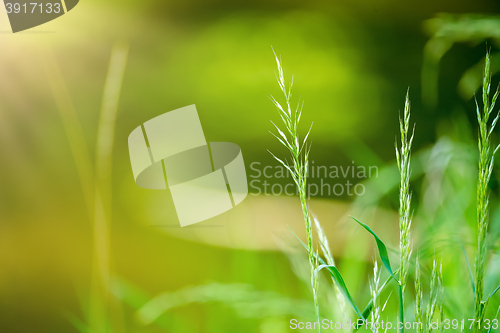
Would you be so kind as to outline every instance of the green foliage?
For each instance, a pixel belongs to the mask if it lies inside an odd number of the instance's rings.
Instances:
[[[371,234],[372,234],[376,241],[379,253],[381,259],[383,264],[389,273],[394,279],[394,280],[398,281],[392,270],[389,258],[387,249],[385,245],[379,237],[373,232],[371,228],[357,219],[353,217],[350,217],[353,219],[369,232]]]
[[[326,268],[330,274],[335,284],[338,288],[343,296],[344,296],[348,303],[359,318],[364,320],[367,319],[373,307],[373,303],[370,301],[370,309],[367,313],[366,310],[361,313],[358,307],[350,294],[348,289],[341,274],[335,266],[327,264],[319,255],[320,254],[315,253],[315,262],[321,263],[315,270],[316,277],[318,272],[324,268]],[[292,233],[307,251],[307,245],[291,230]]]
[[[413,139],[413,135],[409,136],[410,104],[408,91],[406,98],[403,118],[400,120],[401,148],[396,147],[396,154],[397,162],[400,174],[399,216],[400,236],[400,258],[399,279],[396,278],[391,267],[386,246],[374,232],[365,224],[354,218],[352,218],[373,235],[376,241],[381,259],[385,267],[391,275],[398,283],[399,315],[399,320],[404,323],[404,295],[408,274],[408,270],[411,253],[411,244],[410,235],[411,217],[410,209],[411,195],[409,190],[410,176],[411,172],[410,165],[410,152]],[[404,332],[404,328],[400,330]]]
[[[356,314],[359,318],[365,320],[367,319],[357,306],[355,302],[352,298],[350,294],[342,276],[336,267],[331,265],[321,265],[316,269],[319,271],[324,268],[328,268],[327,269],[342,293]]]

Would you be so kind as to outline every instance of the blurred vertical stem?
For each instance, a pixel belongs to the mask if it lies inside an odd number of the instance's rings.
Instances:
[[[89,216],[92,216],[94,195],[93,182],[94,176],[92,162],[79,120],[69,92],[59,67],[52,54],[47,51],[44,58],[44,69],[58,109],[73,157],[78,174]]]
[[[105,86],[97,139],[95,172],[92,168],[92,162],[78,118],[75,108],[59,67],[52,54],[48,51],[45,57],[45,71],[59,111],[68,139],[78,172],[89,216],[93,216],[93,230],[94,242],[92,276],[88,317],[88,325],[91,332],[101,333],[108,332],[109,316],[110,289],[109,228],[109,223],[111,216],[111,182],[112,152],[118,103],[128,51],[128,45],[121,43],[116,43],[113,49],[108,73]]]
[[[404,323],[404,294],[408,276],[409,262],[411,254],[410,229],[411,225],[411,214],[410,209],[411,199],[411,195],[409,187],[410,173],[411,175],[410,162],[411,149],[413,138],[413,134],[409,137],[410,110],[409,89],[406,96],[403,118],[400,121],[401,147],[396,146],[396,156],[401,179],[400,182],[400,191],[399,200],[400,204],[399,211],[400,239],[400,245],[399,294],[399,320]],[[404,324],[401,330],[404,333]]]
[[[447,38],[439,37],[432,37],[426,44],[424,48],[423,66],[421,73],[422,99],[423,103],[428,107],[435,108],[438,103],[438,92],[439,70],[439,63],[442,58],[453,45],[453,41]]]
[[[92,282],[92,291],[98,294],[90,299],[96,303],[91,305],[89,321],[91,325],[106,322],[106,318],[110,316],[107,310],[110,306],[110,260],[109,227],[111,219],[112,204],[112,186],[111,182],[112,164],[112,153],[119,98],[128,54],[128,44],[116,42],[113,48],[104,90],[98,129],[96,148],[95,191],[94,229],[94,252]],[[101,311],[99,305],[103,306]]]
[[[494,165],[494,153],[491,149],[491,135],[499,118],[497,114],[490,127],[489,122],[490,116],[495,106],[496,101],[499,94],[499,88],[496,92],[490,105],[490,89],[491,83],[490,60],[490,54],[488,50],[485,60],[482,95],[483,99],[483,111],[481,112],[476,99],[476,109],[479,128],[479,137],[478,141],[479,155],[479,173],[477,189],[477,214],[478,236],[478,245],[475,261],[476,280],[475,305],[475,313],[474,332],[481,332],[480,323],[483,320],[485,311],[485,302],[483,302],[484,284],[484,275],[486,260],[486,238],[488,230],[489,219],[488,215],[489,211],[489,194],[488,185]]]

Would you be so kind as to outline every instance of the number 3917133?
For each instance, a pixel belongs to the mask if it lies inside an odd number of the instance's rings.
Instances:
[[[492,319],[494,320],[486,319],[479,321],[474,320],[476,319],[462,320],[460,321],[456,319],[451,320],[446,318],[443,323],[443,327],[445,330],[452,329],[460,329],[462,332],[467,325],[471,330],[475,323],[479,328],[490,329],[495,329],[495,330],[499,328],[499,323],[498,319]]]
[[[61,12],[61,3],[31,3],[27,4],[27,3],[22,4],[18,3],[5,3],[7,14],[15,13],[16,14],[20,13],[25,14],[34,14],[38,13],[39,14],[46,13],[48,14],[55,13],[57,14]]]

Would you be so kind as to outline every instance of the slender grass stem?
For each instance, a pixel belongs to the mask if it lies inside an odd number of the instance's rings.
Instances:
[[[316,315],[319,321],[318,286],[318,276],[316,272],[317,264],[315,252],[313,246],[313,237],[311,216],[307,201],[307,190],[308,160],[310,148],[307,141],[310,131],[305,136],[303,140],[299,140],[299,136],[298,129],[302,112],[303,103],[298,102],[296,108],[292,108],[291,102],[293,85],[293,76],[288,88],[286,85],[282,65],[280,60],[274,52],[278,71],[276,75],[277,81],[285,99],[285,108],[271,95],[271,100],[277,108],[281,119],[282,119],[285,130],[283,131],[273,123],[278,133],[275,137],[286,147],[290,154],[291,162],[280,159],[271,153],[275,159],[285,167],[290,173],[297,187],[303,215],[305,226],[307,241],[308,254],[311,272],[311,283],[316,311]]]
[[[109,238],[112,206],[112,186],[111,182],[113,145],[119,98],[128,55],[128,45],[123,43],[116,43],[113,47],[104,91],[98,128],[96,148],[95,187],[94,231],[94,263],[92,280],[93,292],[101,295],[93,298],[95,304],[91,303],[90,322],[111,321],[110,315],[107,310],[110,306],[110,265],[111,267]],[[105,316],[104,318],[96,319],[100,316]]]
[[[378,265],[377,259],[374,259],[373,279],[370,282],[370,291],[372,299],[373,304],[373,308],[371,316],[372,316],[372,325],[371,329],[373,333],[379,333],[379,326],[381,318],[380,296],[378,292],[380,287],[380,281],[381,269]]]
[[[410,208],[411,200],[411,195],[409,187],[411,170],[410,165],[411,146],[412,146],[414,130],[410,137],[410,109],[409,90],[406,97],[404,112],[403,118],[400,121],[401,147],[396,146],[396,156],[401,179],[400,182],[399,207],[400,246],[400,260],[399,281],[400,285],[399,292],[399,320],[404,323],[404,295],[408,277],[409,263],[411,255],[411,242],[410,238],[411,216]],[[404,333],[404,327],[400,330]]]
[[[415,290],[416,294],[415,305],[415,322],[420,324],[423,326],[417,326],[417,333],[424,333],[424,328],[425,320],[424,322],[423,303],[423,295],[421,281],[420,260],[418,255],[416,259],[415,270]]]
[[[430,292],[430,296],[426,314],[427,320],[428,332],[431,333],[433,329],[433,319],[437,309],[438,309],[438,303],[439,297],[438,292],[439,286],[437,261],[433,259],[433,266],[431,275]]]
[[[475,261],[475,313],[474,332],[481,332],[480,323],[484,317],[486,304],[483,300],[484,288],[484,276],[487,252],[486,245],[486,238],[488,230],[489,218],[489,194],[488,185],[494,165],[494,152],[491,148],[491,135],[497,123],[500,114],[496,116],[490,125],[489,120],[499,94],[499,88],[495,93],[490,104],[490,98],[491,76],[490,65],[491,61],[489,52],[487,52],[485,62],[482,93],[483,110],[481,112],[476,99],[476,110],[479,128],[479,137],[478,141],[479,155],[477,197],[477,218],[478,236],[477,249]]]

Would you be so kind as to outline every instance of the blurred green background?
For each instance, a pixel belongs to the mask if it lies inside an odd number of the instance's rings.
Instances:
[[[500,69],[500,20],[497,0],[435,1],[269,1],[235,2],[222,0],[196,1],[107,1],[83,0],[73,11],[54,21],[22,33],[10,34],[4,14],[0,39],[0,332],[97,332],[96,326],[111,332],[288,332],[290,318],[310,318],[313,314],[305,256],[290,237],[287,225],[300,235],[304,234],[298,198],[250,195],[242,205],[224,215],[191,228],[180,229],[169,192],[145,190],[135,186],[128,155],[127,136],[138,125],[162,113],[196,103],[207,140],[234,142],[241,147],[247,168],[253,162],[275,166],[268,149],[284,157],[285,151],[269,133],[279,117],[268,95],[279,96],[272,47],[282,58],[286,77],[294,76],[294,92],[304,100],[303,133],[313,121],[311,159],[318,165],[377,165],[381,176],[366,181],[366,194],[360,198],[323,196],[311,199],[311,206],[324,225],[348,287],[361,305],[366,303],[374,244],[345,217],[355,211],[395,248],[397,243],[397,170],[394,163],[394,144],[398,131],[398,118],[408,86],[412,103],[412,120],[417,124],[414,151],[414,250],[430,261],[435,254],[444,260],[448,315],[467,312],[468,283],[465,262],[457,263],[458,248],[454,237],[459,235],[472,259],[475,235],[476,130],[473,91],[478,88],[482,62],[487,47],[492,49],[495,73]],[[92,283],[100,253],[93,254],[96,236],[93,211],[88,209],[74,150],[56,101],[70,97],[82,133],[89,158],[87,162],[93,168],[101,104],[113,45],[128,44],[128,56],[118,108],[112,158],[112,200],[107,215],[106,253],[109,257],[107,287],[102,291]],[[497,202],[498,180],[493,180],[492,245],[494,249],[489,278],[492,285],[498,277],[497,238],[500,217]],[[327,279],[322,285],[325,316],[333,318],[335,305]],[[102,317],[91,312],[102,307]]]

